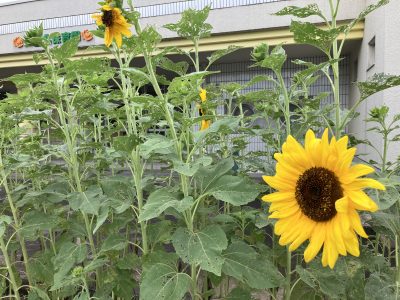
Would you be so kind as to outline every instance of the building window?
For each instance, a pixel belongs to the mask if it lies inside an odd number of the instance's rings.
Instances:
[[[371,70],[375,65],[375,36],[369,41],[368,46],[368,64],[367,71]]]

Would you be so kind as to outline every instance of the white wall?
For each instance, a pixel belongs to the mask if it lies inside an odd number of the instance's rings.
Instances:
[[[217,9],[211,11],[209,21],[214,27],[213,33],[220,34],[229,32],[248,31],[252,31],[261,29],[286,28],[290,25],[290,17],[280,17],[271,15],[280,10],[287,5],[295,5],[302,6],[315,2],[315,0],[292,0],[229,8]],[[5,24],[9,24],[27,21],[32,21],[88,14],[86,23],[81,25],[79,29],[92,29],[96,27],[89,15],[99,9],[98,0],[42,0],[6,6],[0,6],[0,27]],[[141,20],[143,25],[151,24],[156,26],[165,38],[170,38],[175,37],[173,33],[161,27],[166,24],[178,21],[181,16],[178,14],[144,18]],[[345,20],[353,18],[361,11],[365,4],[365,0],[355,0],[351,1],[343,1],[343,7],[339,16],[339,20]],[[23,36],[24,32],[14,32],[2,35],[0,30],[0,54],[17,53],[30,50],[24,49],[15,49],[11,44],[14,37],[19,36]],[[167,4],[173,0],[138,0],[133,2],[138,6],[150,5],[157,3]],[[62,21],[67,27],[53,28],[49,31],[70,31],[68,24],[68,19]],[[323,11],[328,11],[328,2],[325,0],[320,0],[319,2]],[[310,18],[311,21],[320,21],[315,18]]]
[[[392,0],[389,4],[375,11],[366,18],[364,37],[358,57],[358,81],[364,81],[377,73],[387,73],[395,75],[400,75],[400,63],[399,59],[400,39],[400,20],[399,16],[400,6],[400,1],[396,0]],[[369,139],[376,147],[382,151],[383,145],[381,137],[367,130],[372,126],[367,125],[364,121],[368,116],[369,111],[376,106],[387,105],[390,109],[390,121],[394,114],[400,113],[400,88],[394,88],[378,93],[370,97],[362,104],[358,110],[360,117],[351,124],[351,131],[357,135],[359,139]],[[370,47],[368,44],[375,35],[375,65],[368,70],[368,63],[370,52]],[[400,154],[400,144],[396,143],[389,148],[388,157],[392,160],[396,159]],[[371,148],[366,146],[361,146],[358,153],[371,153],[364,158],[377,160],[378,156],[372,152]],[[367,0],[367,4],[375,3],[376,1]]]

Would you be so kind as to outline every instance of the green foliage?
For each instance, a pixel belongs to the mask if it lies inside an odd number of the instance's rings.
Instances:
[[[216,225],[210,225],[197,232],[191,232],[187,229],[181,227],[176,230],[172,237],[172,241],[176,252],[183,261],[195,265],[199,265],[202,269],[220,276],[223,264],[224,264],[224,259],[221,251],[226,249],[228,245],[228,242],[225,234],[221,227]]]
[[[389,0],[379,0],[376,4],[372,4],[368,5],[362,12],[361,11],[357,18],[353,20],[348,24],[346,29],[345,31],[346,33],[350,32],[353,27],[359,22],[363,20],[368,15],[377,9],[383,6],[388,4],[391,1]]]
[[[322,12],[319,8],[317,4],[309,4],[310,5],[308,5],[304,7],[291,6],[287,6],[275,14],[278,16],[284,16],[289,15],[300,18],[306,18],[312,16],[319,16],[324,19]]]
[[[188,9],[182,13],[181,19],[178,23],[174,24],[168,24],[163,26],[168,29],[177,33],[180,37],[188,39],[195,41],[205,37],[207,37],[211,34],[212,26],[208,23],[205,22],[208,17],[210,8],[211,7],[207,6],[201,10]]]
[[[316,47],[328,55],[329,55],[333,44],[340,34],[344,32],[346,27],[344,26],[328,29],[322,29],[313,23],[296,21],[293,20],[290,26],[291,33],[293,31],[295,41],[298,43],[311,45]]]
[[[255,48],[252,53],[253,60],[257,63],[256,64],[262,67],[270,69],[276,72],[280,72],[287,58],[286,52],[280,45],[275,47],[270,51],[269,45],[265,44],[261,44]]]
[[[315,3],[303,7],[289,6],[276,13],[300,18],[319,17],[330,26],[321,27],[309,22],[293,21],[291,27],[295,41],[316,47],[326,54],[327,60],[318,64],[297,59],[292,62],[299,70],[288,80],[283,75],[283,66],[289,62],[284,45],[271,46],[263,43],[252,50],[254,65],[266,70],[245,83],[229,82],[218,86],[207,84],[208,77],[220,71],[208,71],[214,63],[241,48],[233,45],[213,52],[204,61],[200,61],[199,48],[202,39],[211,35],[212,26],[206,22],[211,8],[185,11],[178,23],[164,26],[194,44],[191,51],[185,51],[171,47],[160,49],[161,36],[154,27],[141,28],[138,13],[129,0],[130,11],[125,10],[123,0],[106,1],[119,9],[136,31],[132,37],[124,39],[122,48],[97,46],[111,57],[75,59],[79,39],[72,39],[59,46],[50,45],[50,39],[43,36],[43,25],[28,31],[24,39],[27,46],[40,47],[42,51],[34,55],[34,60],[48,62],[39,73],[14,75],[6,79],[16,85],[17,91],[0,102],[0,249],[5,266],[0,266],[0,297],[36,299],[208,299],[251,300],[259,296],[277,299],[291,290],[291,299],[394,299],[398,296],[399,266],[398,254],[399,244],[400,162],[388,160],[387,150],[398,146],[400,116],[391,112],[387,106],[372,107],[367,120],[370,132],[382,136],[382,147],[350,136],[352,146],[361,143],[377,152],[378,160],[368,163],[379,171],[373,176],[386,186],[386,191],[366,191],[378,203],[381,211],[360,215],[370,237],[360,240],[360,257],[341,257],[333,270],[322,268],[319,258],[308,264],[302,261],[303,245],[289,256],[273,234],[275,219],[269,219],[268,205],[261,204],[260,197],[270,191],[261,181],[260,175],[273,175],[276,164],[273,153],[280,152],[287,134],[302,139],[309,127],[317,131],[327,127],[339,137],[348,123],[357,116],[357,106],[375,93],[400,85],[399,76],[379,74],[366,82],[358,83],[361,94],[360,100],[346,111],[341,110],[338,69],[342,45],[336,40],[341,33],[344,38],[355,25],[368,14],[389,1],[382,0],[366,8],[355,21],[336,27]],[[332,90],[315,95],[310,95],[310,88],[323,75],[332,83]],[[265,144],[261,152],[246,151],[249,141],[256,138]],[[322,106],[322,101],[331,94],[338,102],[330,106]],[[246,104],[253,104],[257,111],[250,115],[245,109]],[[210,122],[208,129],[197,129],[205,119]],[[203,102],[199,95],[202,88],[208,92]],[[145,66],[138,67],[134,64],[144,58]],[[101,30],[93,32],[102,39],[105,33]],[[268,85],[265,89],[258,89],[259,84]]]
[[[163,259],[163,262],[158,262],[149,266],[147,270],[145,271],[141,285],[141,299],[145,300],[160,299],[182,299],[188,290],[191,279],[187,274],[178,271],[176,258],[172,258]]]
[[[256,252],[252,247],[241,241],[233,242],[222,254],[225,260],[222,269],[224,273],[237,279],[252,288],[259,289],[273,288],[281,285],[283,277],[275,267],[275,266]]]
[[[384,90],[392,87],[399,86],[400,84],[400,76],[390,75],[379,73],[380,74],[376,74],[368,81],[364,82],[360,82],[357,84],[361,94],[361,99],[365,99],[374,94]]]
[[[40,25],[29,30],[25,33],[24,40],[26,46],[41,47],[45,47],[47,43],[50,43],[45,39],[43,37],[43,23],[40,24]]]
[[[179,194],[172,191],[168,188],[164,188],[157,190],[150,194],[146,203],[139,217],[139,222],[149,220],[159,216],[162,213],[169,208],[173,208],[179,212],[182,212],[190,208],[193,204],[193,198],[189,196],[182,199],[179,198]]]

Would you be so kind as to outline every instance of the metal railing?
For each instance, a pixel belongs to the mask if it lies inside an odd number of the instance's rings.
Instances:
[[[146,18],[176,14],[180,14],[187,9],[191,8],[194,9],[201,9],[208,5],[214,10],[234,7],[254,5],[285,1],[289,0],[192,0],[190,1],[181,1],[137,7],[137,10],[140,12],[141,18]],[[91,17],[92,13],[85,14],[82,14],[70,16],[57,17],[45,19],[20,22],[0,25],[0,35],[10,34],[24,32],[35,26],[37,26],[43,23],[43,28],[47,30],[78,26],[93,25],[94,21]],[[31,4],[34,5],[41,5],[39,4]]]

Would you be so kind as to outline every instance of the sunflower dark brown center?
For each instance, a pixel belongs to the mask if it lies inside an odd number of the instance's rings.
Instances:
[[[302,211],[306,216],[315,221],[320,222],[328,221],[336,215],[335,202],[339,199],[343,197],[343,192],[339,180],[333,172],[325,168],[319,167],[314,167],[305,171],[299,178],[296,184],[296,188],[295,197]]]
[[[112,26],[113,22],[113,14],[111,10],[110,11],[106,10],[103,11],[102,20],[103,24],[107,27],[108,27]]]

